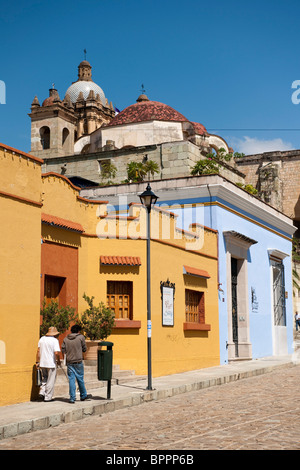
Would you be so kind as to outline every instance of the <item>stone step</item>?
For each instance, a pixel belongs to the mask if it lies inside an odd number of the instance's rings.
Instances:
[[[69,385],[67,381],[65,384],[62,384],[56,383],[55,388],[54,394],[56,398],[57,397],[61,396],[68,397],[69,393]],[[101,389],[107,386],[107,382],[100,381],[96,380],[98,381],[90,382],[85,382],[85,384],[87,392],[89,392],[92,390]]]
[[[112,373],[112,378],[119,379],[129,377],[127,378],[134,377],[135,377],[135,371],[133,370],[122,370],[118,368],[113,368]],[[84,376],[86,381],[92,380],[96,377],[97,379],[97,373],[98,375],[97,368],[95,367],[86,367],[85,365],[84,370]],[[67,371],[67,367],[63,365],[63,368],[58,368],[57,371],[57,381],[61,382],[66,379]]]
[[[97,368],[97,360],[84,360],[84,363],[85,369],[88,368]],[[114,364],[113,362],[113,370],[120,370],[120,365],[118,364]]]
[[[124,384],[137,381],[148,379],[146,375],[142,375],[136,376],[138,375],[131,375],[133,376],[128,376],[117,378],[114,379],[118,385]]]
[[[124,370],[124,371],[117,372],[112,374],[112,378],[116,383],[120,383],[120,382],[124,383],[127,381],[131,381],[137,377],[134,373],[134,371],[128,371]],[[84,375],[84,379],[86,383],[88,383],[92,381],[98,380],[97,371],[93,371],[95,372],[85,372]],[[57,374],[56,383],[59,384],[63,384],[68,381],[68,378],[62,372],[61,374]]]
[[[85,361],[84,366],[84,379],[86,388],[88,392],[106,387],[107,387],[108,381],[99,381],[97,377],[97,361]],[[145,379],[147,376],[136,376],[134,370],[121,370],[119,365],[114,364],[113,367],[111,385],[124,384]],[[57,377],[55,387],[55,396],[68,396],[69,390],[69,384],[67,376],[67,366],[63,365],[61,369],[60,366],[57,370]]]

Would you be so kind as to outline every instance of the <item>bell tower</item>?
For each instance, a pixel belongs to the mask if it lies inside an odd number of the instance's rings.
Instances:
[[[92,81],[92,74],[91,72],[92,68],[89,62],[85,60],[81,62],[78,67],[78,81]]]
[[[74,113],[74,107],[68,95],[62,102],[58,93],[54,86],[49,91],[49,97],[44,100],[41,107],[37,97],[35,97],[32,103],[30,116],[31,120],[31,154],[40,158],[46,159],[50,157],[70,155],[74,153],[74,136],[76,120]]]

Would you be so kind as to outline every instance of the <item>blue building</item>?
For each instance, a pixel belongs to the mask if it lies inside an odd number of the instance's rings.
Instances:
[[[160,205],[167,203],[172,211],[180,216],[183,228],[187,229],[193,223],[201,223],[218,231],[219,237],[219,307],[220,329],[220,353],[221,363],[238,359],[252,359],[266,356],[291,354],[293,350],[293,321],[292,262],[291,258],[292,246],[292,236],[295,230],[292,220],[232,183],[219,176],[202,177],[177,179],[177,187],[170,191],[157,190]],[[184,190],[180,189],[182,183]]]
[[[223,177],[218,175],[186,177],[151,182],[152,189],[159,198],[157,204],[178,214],[178,226],[188,230],[192,224],[204,225],[217,230],[219,243],[219,302],[220,358],[221,364],[236,360],[247,360],[268,356],[293,354],[293,335],[292,248],[292,238],[295,228],[291,219]],[[145,190],[145,183],[85,190],[84,196],[97,197],[108,197],[110,202],[118,211],[127,210],[127,204],[139,201],[138,194]]]

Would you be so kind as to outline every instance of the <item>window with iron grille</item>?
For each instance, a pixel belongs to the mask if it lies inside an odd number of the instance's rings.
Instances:
[[[273,297],[274,319],[274,324],[277,326],[286,326],[286,310],[285,289],[284,270],[284,266],[282,262],[271,258],[272,271],[273,275]]]
[[[110,309],[114,311],[116,319],[127,319],[132,320],[132,282],[122,281],[107,281],[107,305]]]
[[[186,322],[199,323],[205,323],[204,292],[200,292],[187,289],[185,291],[185,298]]]

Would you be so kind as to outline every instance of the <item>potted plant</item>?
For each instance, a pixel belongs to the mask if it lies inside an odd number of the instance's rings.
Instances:
[[[111,333],[115,323],[115,313],[110,309],[101,301],[98,306],[94,305],[94,297],[88,297],[85,293],[82,297],[86,300],[88,307],[81,316],[80,320],[81,332],[86,337],[87,350],[85,354],[85,360],[97,360],[97,353],[99,341],[106,339]]]
[[[58,302],[53,298],[48,304],[44,298],[40,312],[42,318],[42,322],[40,326],[40,336],[45,335],[48,331],[49,327],[53,326],[62,334],[66,332],[69,328],[71,324],[76,322],[78,318],[74,308],[69,306],[59,306]]]

